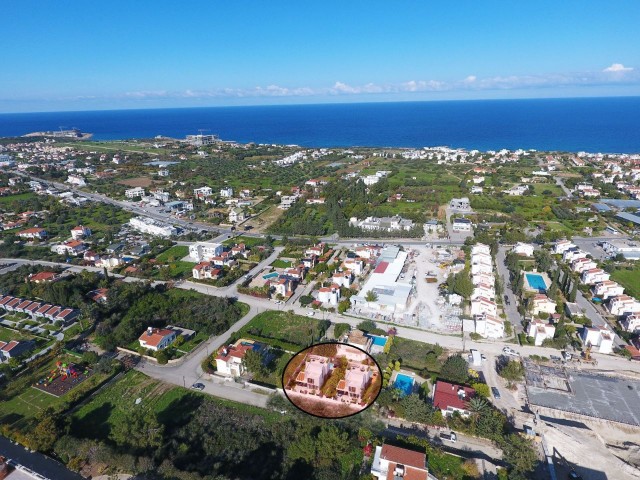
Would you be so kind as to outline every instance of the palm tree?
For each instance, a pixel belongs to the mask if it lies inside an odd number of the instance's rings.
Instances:
[[[489,409],[489,404],[486,399],[481,397],[477,396],[470,399],[467,403],[467,407],[471,413],[475,416],[479,416],[485,412]]]

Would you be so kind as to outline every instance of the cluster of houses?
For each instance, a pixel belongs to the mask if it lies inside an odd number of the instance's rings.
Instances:
[[[359,228],[365,231],[381,231],[386,232],[409,231],[414,227],[414,223],[411,219],[406,219],[398,215],[390,217],[368,217],[362,220],[355,217],[350,218],[348,225]]]
[[[498,316],[495,289],[495,278],[493,270],[493,262],[490,247],[484,244],[478,243],[471,248],[471,277],[474,288],[471,297],[471,305],[470,310],[472,318],[463,320],[463,331],[475,332],[485,338],[500,338],[504,336],[504,321]]]
[[[28,300],[7,295],[0,298],[0,308],[11,313],[24,313],[33,318],[46,319],[53,323],[59,321],[68,324],[80,315],[80,311],[73,308],[60,306],[43,302]]]
[[[207,279],[216,280],[224,274],[224,267],[230,268],[236,265],[239,258],[248,258],[250,251],[244,243],[237,244],[230,248],[225,247],[221,244],[208,242],[199,242],[189,246],[189,257],[197,263],[192,270],[192,277],[197,280],[203,280]]]
[[[6,342],[0,340],[0,364],[7,362],[12,358],[17,358],[27,353],[33,349],[35,345],[34,341],[28,340],[23,340],[19,341],[15,340],[13,340]]]
[[[610,274],[598,267],[597,263],[589,257],[587,253],[568,240],[560,240],[553,246],[553,252],[562,256],[563,260],[570,265],[572,270],[580,275],[581,282],[590,286],[594,299],[599,299],[603,303],[610,314],[618,318],[622,327],[628,331],[633,332],[640,328],[640,323],[636,319],[636,315],[640,315],[640,302],[631,296],[624,294],[624,287],[614,281],[610,280]],[[582,337],[583,342],[597,348],[600,353],[611,353],[613,346],[614,333],[605,327],[583,328]]]

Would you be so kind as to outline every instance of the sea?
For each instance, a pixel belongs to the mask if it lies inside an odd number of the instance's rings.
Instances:
[[[75,127],[93,134],[94,140],[111,140],[154,137],[159,135],[176,138],[198,133],[217,134],[221,139],[243,143],[292,144],[307,147],[399,147],[418,148],[432,146],[486,150],[512,149],[532,149],[549,151],[625,153],[640,153],[640,97],[609,97],[605,98],[584,98],[360,103],[154,109],[0,114],[0,136],[18,136],[33,132]]]

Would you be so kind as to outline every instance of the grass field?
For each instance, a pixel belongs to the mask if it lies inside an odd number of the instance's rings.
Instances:
[[[323,321],[281,311],[267,311],[257,315],[237,333],[240,337],[249,338],[279,346],[286,350],[295,352],[321,338],[324,334],[328,325],[322,323]]]
[[[12,203],[12,202],[24,200],[28,200],[37,196],[31,192],[24,193],[15,195],[4,196],[0,196],[0,205],[7,205]]]
[[[638,298],[640,297],[640,267],[635,267],[631,270],[623,269],[617,269],[612,272],[612,280],[614,280],[625,288],[625,294]]]
[[[289,268],[292,266],[292,262],[279,259],[276,259],[271,265],[272,267],[277,268]]]
[[[240,235],[241,236],[233,237],[223,242],[223,245],[228,246],[233,246],[236,244],[245,243],[246,247],[250,249],[257,245],[265,245],[264,239],[260,238],[249,237]]]
[[[156,256],[156,261],[164,263],[172,262],[180,260],[189,254],[189,247],[180,245],[175,245]]]
[[[431,346],[424,343],[399,337],[395,337],[389,352],[389,358],[394,359],[401,359],[402,367],[418,371],[425,369],[428,366],[426,360],[427,353],[431,350]]]
[[[4,327],[0,327],[0,341],[8,342],[12,340],[22,340],[32,338],[32,337],[16,332]]]

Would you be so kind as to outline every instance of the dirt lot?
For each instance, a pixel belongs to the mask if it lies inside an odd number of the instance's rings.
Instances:
[[[118,183],[128,186],[135,187],[149,187],[153,184],[153,180],[147,177],[135,177],[137,178],[128,179],[119,181]]]
[[[284,210],[280,209],[275,205],[269,207],[266,211],[242,224],[242,227],[251,226],[251,232],[256,233],[262,233],[281,216],[284,212]]]

